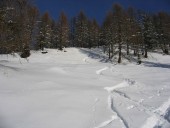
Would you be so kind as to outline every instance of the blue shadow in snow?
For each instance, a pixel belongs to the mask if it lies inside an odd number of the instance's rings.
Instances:
[[[165,68],[170,69],[170,64],[165,64],[157,63],[145,61],[143,62],[144,66],[151,67]]]

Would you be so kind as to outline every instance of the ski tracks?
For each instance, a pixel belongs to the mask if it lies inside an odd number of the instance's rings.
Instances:
[[[102,72],[110,68],[108,67],[104,67],[104,68],[97,70],[96,73],[98,75],[102,75]]]
[[[128,123],[124,118],[119,112],[114,105],[113,100],[114,102],[114,98],[112,94],[114,92],[119,93],[119,94],[124,96],[125,97],[129,99],[128,95],[127,97],[126,94],[117,92],[116,89],[121,88],[123,88],[134,85],[135,83],[136,82],[128,79],[127,79],[125,80],[121,83],[112,87],[105,87],[104,89],[108,91],[109,95],[108,99],[108,103],[110,107],[110,108],[113,112],[114,113],[116,114],[118,119],[119,119],[122,124],[124,128],[129,128],[129,124]]]
[[[110,124],[116,119],[117,119],[117,116],[112,116],[110,120],[105,121],[98,126],[93,128],[102,128]]]
[[[114,97],[113,99],[112,93],[115,89],[127,87],[135,84],[135,81],[133,81],[129,79],[126,79],[121,83],[112,87],[105,87],[104,89],[108,91],[109,95],[108,100],[108,104],[110,109],[113,113],[114,114],[111,118],[111,119],[105,121],[98,126],[94,128],[100,128],[105,127],[110,124],[115,120],[117,119],[120,120],[121,124],[122,122],[122,127],[125,128],[129,128],[129,127],[128,123],[118,111],[114,105],[113,103]],[[98,75],[103,75],[102,72],[110,68],[108,67],[104,67],[104,68],[97,70],[96,73]]]
[[[170,125],[170,97],[167,102],[163,103],[159,108],[153,111],[154,113],[151,117],[150,116],[142,127],[143,128],[149,128],[162,127],[167,123],[169,127]]]
[[[114,115],[111,118],[111,119],[105,121],[96,127],[93,128],[102,128],[107,126],[113,122],[114,120],[118,119],[122,123],[122,127],[126,128],[130,128],[129,124],[128,123],[124,118],[119,112],[116,107],[115,108],[113,101],[114,103],[114,98],[113,93],[117,94],[129,101],[133,103],[133,104],[135,104],[128,107],[127,106],[127,110],[132,109],[135,107],[136,108],[140,111],[142,111],[146,113],[151,116],[146,120],[146,121],[142,128],[149,128],[162,127],[163,125],[168,123],[170,126],[170,99],[157,109],[154,108],[150,106],[144,105],[142,104],[144,99],[142,99],[138,101],[132,99],[126,94],[120,91],[117,90],[121,88],[126,88],[130,86],[137,85],[139,84],[135,81],[130,79],[124,79],[121,83],[116,85],[112,87],[106,87],[103,89],[107,90],[108,94],[109,94],[108,99],[108,103],[109,107],[112,111]],[[103,71],[104,71],[110,68],[108,67],[104,67],[104,68],[97,70],[96,73],[98,75],[103,75]],[[160,91],[158,91],[157,93],[158,97],[160,95]],[[113,70],[111,67],[111,71]]]

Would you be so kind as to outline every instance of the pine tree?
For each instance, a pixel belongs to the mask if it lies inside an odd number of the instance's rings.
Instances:
[[[121,63],[122,59],[122,46],[125,39],[123,38],[126,37],[126,36],[123,30],[125,28],[124,25],[125,25],[124,22],[124,13],[122,8],[119,4],[115,4],[113,7],[114,19],[116,27],[117,26],[115,30],[116,35],[117,37],[117,41],[119,52],[118,63]]]
[[[132,46],[132,44],[134,36],[136,36],[136,32],[135,25],[136,27],[135,14],[134,9],[131,7],[129,7],[127,11],[127,15],[126,22],[127,26],[126,24],[126,30],[125,30],[127,37],[126,43],[126,47],[127,55],[131,54],[130,53],[130,46]]]
[[[49,48],[51,45],[51,41],[50,43],[51,39],[51,20],[49,15],[47,11],[45,14],[43,14],[42,18],[41,16],[41,21],[39,25],[39,31],[38,38],[37,42],[38,40],[38,45],[41,50],[43,51],[45,47]]]
[[[69,43],[68,45],[69,41],[69,25],[66,15],[65,16],[64,12],[62,12],[59,18],[59,20],[57,24],[57,28],[58,42],[59,44],[58,45],[60,50],[63,50],[63,47],[68,47]]]
[[[102,37],[101,39],[104,45],[107,46],[109,57],[110,60],[111,58],[111,53],[113,53],[113,44],[115,44],[115,34],[114,29],[115,31],[115,26],[113,20],[113,13],[111,12],[109,12],[106,17],[102,26]]]
[[[29,36],[29,40],[31,48],[33,48],[34,50],[36,39],[37,32],[36,34],[37,31],[39,15],[39,11],[36,7],[32,7],[32,6],[28,8],[28,20],[27,27]]]
[[[88,47],[88,20],[83,11],[81,11],[77,17],[76,19],[75,32],[75,38],[76,46],[81,47]]]
[[[159,40],[161,47],[161,48],[165,54],[169,54],[169,46],[167,45],[170,45],[169,43],[170,41],[170,35],[169,37],[170,33],[170,15],[164,12],[160,12],[159,14],[158,12],[158,20],[157,18],[158,22],[157,20],[158,24],[157,27],[157,31],[159,39]]]
[[[98,46],[99,48],[99,31],[100,29],[98,24],[96,20],[94,18],[91,22],[89,19],[88,26],[88,48],[95,47],[93,46]]]
[[[32,41],[33,35],[32,33],[35,26],[34,26],[36,21],[35,20],[36,14],[33,12],[37,11],[37,9],[31,5],[30,1],[28,0],[1,0],[0,3],[0,31],[2,31],[0,35],[1,35],[0,42],[1,42],[0,47],[1,50],[6,53],[10,53],[17,52],[19,53],[21,57],[25,58],[29,56],[30,54],[30,45]]]
[[[50,40],[51,44],[51,48],[57,48],[58,47],[57,36],[57,30],[56,26],[57,28],[57,24],[53,19],[51,22],[51,37],[50,35],[51,39],[51,42]]]
[[[75,34],[77,33],[75,32],[76,26],[76,17],[73,17],[70,22],[70,37],[69,35],[70,39],[70,46],[76,47]]]
[[[145,53],[144,57],[147,58],[148,56],[147,51],[148,53],[148,49],[152,49],[153,47],[153,46],[157,40],[156,37],[157,39],[157,35],[156,30],[153,24],[153,20],[152,20],[151,16],[150,16],[146,14],[143,16],[143,29],[144,41],[144,45]]]

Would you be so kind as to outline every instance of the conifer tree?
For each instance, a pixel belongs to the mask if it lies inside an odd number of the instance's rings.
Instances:
[[[144,56],[146,59],[148,56],[148,49],[152,49],[154,44],[156,41],[157,35],[156,30],[153,24],[153,22],[151,16],[150,16],[146,14],[143,16],[143,28],[144,42],[145,55]]]
[[[36,38],[37,32],[36,34],[37,30],[39,17],[39,10],[35,7],[30,6],[28,9],[28,23],[27,27],[29,34],[29,39],[30,45],[33,49],[35,46],[34,42],[35,43],[36,42]]]
[[[170,45],[169,41],[170,43],[170,15],[164,12],[159,12],[158,15],[158,20],[157,18],[158,22],[157,29],[158,33],[157,31],[159,39],[159,40],[161,47],[161,48],[165,54],[169,54],[169,46],[167,45]]]
[[[70,46],[72,46],[76,47],[76,42],[75,37],[76,31],[75,33],[76,27],[76,17],[73,17],[70,22],[70,35],[69,33],[70,41]]]
[[[102,42],[106,45],[104,46],[107,46],[109,57],[110,60],[111,58],[111,53],[113,53],[113,46],[115,43],[115,33],[116,35],[115,31],[114,33],[115,27],[113,19],[113,13],[111,12],[109,12],[106,17],[102,26],[102,39],[101,37]]]
[[[58,46],[60,50],[63,50],[63,47],[68,47],[69,43],[69,24],[67,18],[67,16],[63,13],[65,12],[62,12],[59,18],[59,20],[57,24],[57,28],[58,42],[59,43]]]
[[[51,41],[50,43],[51,39],[51,20],[49,15],[47,11],[46,13],[43,14],[40,21],[39,28],[39,32],[38,37],[37,39],[39,40],[37,40],[39,48],[43,51],[46,46],[47,48],[51,46]]]
[[[91,22],[89,19],[88,26],[88,48],[90,48],[94,46],[98,46],[99,48],[99,31],[100,29],[98,24],[96,20],[94,18]]]
[[[87,47],[88,45],[88,20],[83,11],[81,11],[77,17],[76,19],[75,32],[75,42],[77,43],[76,46],[81,47]]]
[[[117,37],[117,41],[119,52],[118,63],[121,63],[122,59],[122,45],[124,41],[124,37],[126,36],[123,30],[125,28],[124,25],[125,25],[124,20],[124,13],[122,8],[119,4],[115,4],[113,7],[114,18],[115,24],[117,27],[115,28],[115,32]]]
[[[54,48],[58,48],[57,35],[57,23],[53,20],[51,20],[51,42],[50,40],[51,44],[51,47]]]

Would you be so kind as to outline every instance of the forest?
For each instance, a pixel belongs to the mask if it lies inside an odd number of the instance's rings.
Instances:
[[[32,4],[32,2],[28,0],[1,0],[0,3],[0,54],[12,54],[17,52],[21,58],[26,58],[30,56],[30,50],[40,50],[44,51],[44,48],[50,48],[62,50],[66,47],[75,47],[86,48],[101,47],[103,48],[103,52],[107,54],[109,59],[111,59],[116,55],[118,56],[117,60],[118,64],[122,62],[122,56],[128,59],[132,56],[136,56],[138,59],[138,63],[140,64],[142,58],[148,58],[148,51],[160,52],[164,54],[169,54],[170,44],[170,14],[166,12],[162,12],[154,13],[146,12],[142,10],[138,10],[132,7],[126,9],[119,4],[113,4],[113,5],[106,15],[104,20],[102,24],[99,24],[97,20],[88,18],[84,11],[77,12],[77,16],[73,17],[70,20],[64,12],[61,13],[58,19],[53,19],[48,12],[41,14],[38,8]]]

